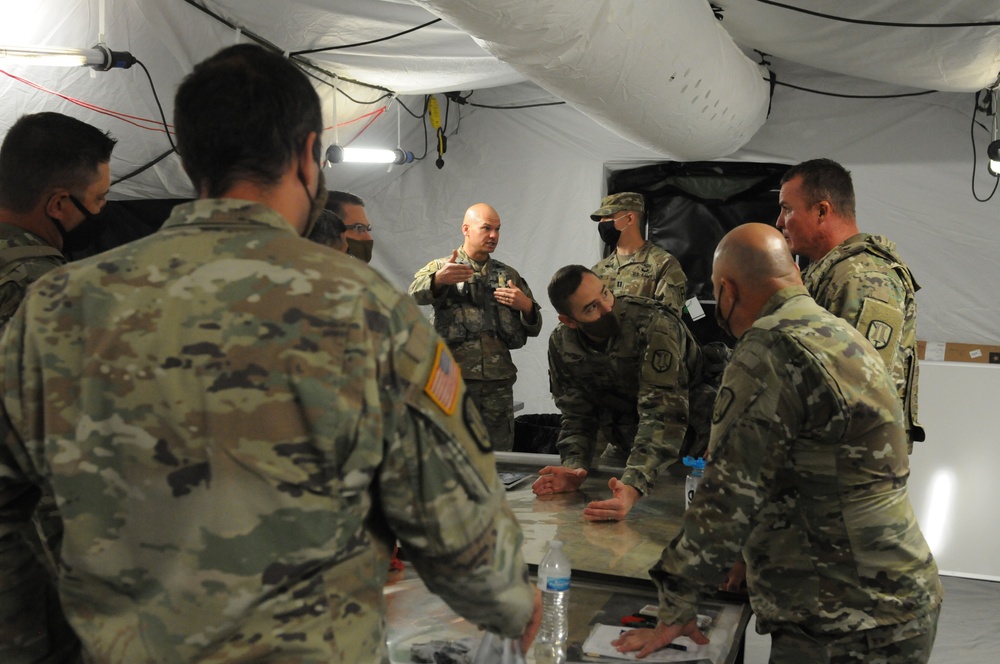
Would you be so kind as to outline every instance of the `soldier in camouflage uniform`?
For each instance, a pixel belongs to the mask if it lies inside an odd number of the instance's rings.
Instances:
[[[483,427],[447,348],[410,300],[361,262],[302,238],[324,205],[318,141],[323,126],[318,96],[291,61],[252,45],[231,46],[196,67],[180,86],[174,108],[178,150],[201,199],[177,207],[162,229],[152,236],[52,271],[35,283],[0,344],[0,655],[3,664],[42,661],[85,661],[113,662],[278,661],[296,664],[387,662],[383,591],[393,539],[402,541],[428,587],[469,620],[510,637],[533,635],[541,609],[520,552],[521,532],[505,500]],[[42,601],[47,584],[20,538],[42,485],[53,487],[65,527],[57,601]],[[58,627],[63,614],[74,631]]]
[[[550,387],[556,405],[561,413],[561,426],[557,443],[562,465],[544,467],[532,488],[537,495],[576,490],[582,483],[597,451],[598,431],[628,460],[621,480],[611,478],[612,500],[591,502],[585,509],[584,517],[593,521],[622,519],[641,496],[651,488],[661,464],[675,460],[688,427],[688,390],[701,374],[701,350],[679,318],[660,304],[646,298],[626,296],[615,297],[594,273],[581,265],[563,267],[553,276],[548,288],[550,301],[559,313],[560,325],[551,333],[548,350]]]
[[[680,533],[650,572],[661,596],[657,629],[626,633],[617,643],[619,649],[647,654],[682,634],[704,643],[694,621],[699,594],[715,588],[731,560],[742,552],[746,559],[748,588],[760,633],[772,633],[771,662],[775,664],[874,662],[909,664],[929,661],[943,591],[933,557],[919,529],[907,492],[908,459],[900,406],[891,377],[877,353],[857,330],[819,306],[806,292],[785,242],[772,226],[747,223],[728,233],[716,250],[713,277],[720,325],[739,338],[716,403],[708,463]]]
[[[21,116],[10,128],[0,149],[0,331],[5,326],[19,306],[29,285],[49,271],[66,263],[62,251],[65,233],[74,229],[104,208],[110,185],[110,159],[116,140],[94,126],[60,113],[43,112]],[[37,534],[28,535],[36,554],[54,575],[60,545],[61,527],[53,495],[46,490],[39,502],[34,523]]]
[[[542,324],[541,313],[528,285],[515,269],[490,257],[498,245],[501,222],[498,213],[490,205],[479,203],[466,210],[462,226],[465,242],[450,257],[433,260],[417,272],[408,292],[419,305],[433,305],[432,321],[437,332],[445,339],[461,369],[463,378],[486,423],[494,449],[500,451],[512,450],[514,430],[513,387],[517,371],[509,352],[524,346],[528,337],[539,336]]]
[[[816,159],[796,165],[783,176],[780,197],[781,210],[776,224],[785,236],[792,253],[806,256],[811,262],[803,274],[804,285],[819,304],[850,323],[864,335],[878,351],[894,379],[903,408],[909,451],[914,441],[924,441],[925,433],[918,421],[918,370],[915,292],[920,289],[909,269],[896,252],[895,244],[881,236],[859,233],[855,216],[855,196],[850,173],[839,164],[827,159]]]
[[[615,295],[632,295],[655,299],[665,304],[679,316],[683,313],[685,303],[686,277],[679,262],[672,254],[643,238],[642,229],[645,214],[643,196],[634,192],[623,192],[604,197],[598,210],[591,214],[591,219],[598,222],[598,227],[601,237],[607,244],[615,247],[615,251],[591,268]]]

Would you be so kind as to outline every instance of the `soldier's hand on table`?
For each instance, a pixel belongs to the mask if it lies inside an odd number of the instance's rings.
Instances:
[[[534,586],[534,599],[532,615],[526,627],[521,640],[522,651],[527,653],[540,627],[542,616],[543,607],[541,590]]]
[[[669,644],[679,636],[686,636],[692,639],[696,644],[703,645],[709,643],[709,639],[699,630],[694,619],[683,625],[674,625],[668,626],[660,621],[654,629],[646,628],[626,631],[617,639],[612,641],[612,645],[620,652],[637,652],[636,657],[641,659]]]
[[[514,284],[511,280],[507,280],[508,287],[498,287],[494,292],[495,299],[498,303],[526,313],[533,308],[533,301],[518,288]]]
[[[555,493],[572,492],[578,490],[586,478],[588,472],[583,468],[573,469],[560,466],[546,466],[539,471],[539,478],[532,484],[532,490],[535,495],[546,495]]]
[[[590,521],[620,521],[626,516],[641,496],[635,488],[622,482],[616,478],[611,478],[609,485],[613,494],[612,499],[591,502],[584,510],[583,517]]]
[[[454,250],[451,258],[438,270],[434,273],[434,286],[452,285],[467,281],[473,277],[473,269],[468,265],[457,262],[458,250]]]

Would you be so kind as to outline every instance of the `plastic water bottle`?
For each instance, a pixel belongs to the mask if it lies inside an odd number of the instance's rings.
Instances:
[[[566,649],[568,637],[568,607],[571,570],[570,563],[562,548],[563,542],[553,539],[549,544],[549,548],[538,569],[538,586],[542,592],[543,609],[541,626],[536,638],[534,651],[535,659],[538,664],[561,664],[566,662]]]
[[[704,473],[705,461],[703,458],[694,458],[686,455],[681,462],[692,469],[685,481],[685,510],[689,507],[697,489],[699,483]]]

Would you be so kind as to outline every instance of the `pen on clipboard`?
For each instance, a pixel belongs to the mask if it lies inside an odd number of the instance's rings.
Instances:
[[[687,652],[688,650],[687,646],[680,644],[672,643],[668,643],[664,648],[670,649]],[[624,628],[620,630],[620,636],[631,629],[633,628]]]

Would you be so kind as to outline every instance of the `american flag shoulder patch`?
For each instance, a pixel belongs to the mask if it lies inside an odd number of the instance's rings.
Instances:
[[[424,388],[425,393],[448,415],[452,415],[457,405],[460,379],[460,369],[455,362],[446,345],[443,341],[438,341],[435,359],[427,382]]]

